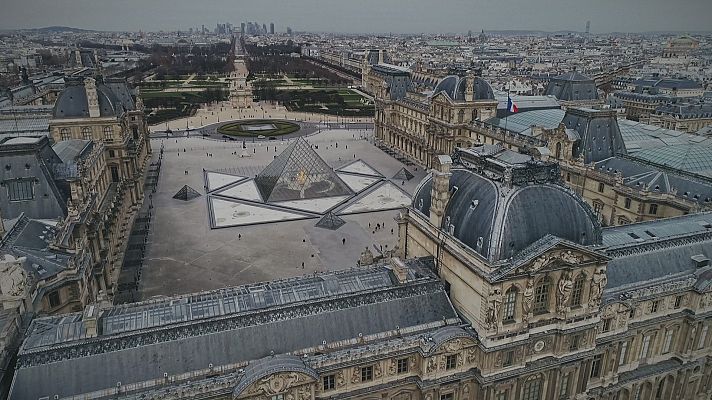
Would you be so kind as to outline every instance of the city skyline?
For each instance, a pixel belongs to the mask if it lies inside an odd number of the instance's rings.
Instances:
[[[5,5],[0,24],[3,29],[20,29],[62,26],[101,31],[140,31],[179,30],[202,25],[211,26],[216,22],[263,21],[276,21],[276,31],[284,31],[287,26],[303,31],[346,33],[457,33],[483,29],[487,31],[511,30],[536,31],[585,31],[586,21],[591,20],[591,33],[629,32],[636,33],[668,31],[693,32],[709,30],[706,16],[712,13],[712,3],[704,0],[688,0],[677,2],[631,0],[623,4],[610,0],[572,4],[563,0],[543,0],[535,3],[518,0],[482,1],[474,2],[461,0],[433,3],[422,0],[410,1],[407,7],[394,0],[377,1],[367,0],[358,4],[338,4],[321,0],[305,0],[284,4],[277,0],[271,0],[253,3],[218,0],[205,5],[182,0],[175,1],[157,0],[147,4],[132,0],[121,3],[99,3],[71,0],[59,3],[45,0],[30,0],[23,2],[13,1]]]

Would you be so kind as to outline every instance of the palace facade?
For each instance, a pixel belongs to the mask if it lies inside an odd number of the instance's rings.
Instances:
[[[431,93],[408,91],[402,96],[393,98],[384,90],[376,97],[375,137],[378,145],[427,168],[431,168],[437,154],[454,154],[456,149],[485,144],[499,144],[501,148],[531,155],[544,161],[554,159],[559,161],[562,180],[585,199],[593,208],[600,222],[605,225],[618,225],[686,214],[712,209],[712,151],[702,144],[711,140],[663,128],[617,118],[615,111],[590,107],[600,103],[594,81],[574,72],[552,79],[547,91],[563,97],[566,109],[543,109],[496,116],[497,103],[487,82],[471,73],[449,76],[441,80]]]
[[[21,261],[32,298],[23,310],[30,313],[49,314],[82,310],[85,305],[99,301],[112,301],[132,221],[143,200],[144,174],[150,158],[150,143],[141,103],[136,104],[124,80],[68,79],[66,88],[61,92],[54,107],[48,136],[12,138],[0,142],[0,158],[4,167],[0,176],[0,205],[2,212],[4,234],[0,243],[1,252]]]
[[[104,304],[89,305],[80,313],[34,319],[20,351],[10,399],[284,399],[515,400],[572,399],[709,399],[712,386],[709,327],[712,310],[712,214],[707,213],[603,229],[588,204],[561,183],[558,165],[488,144],[435,158],[432,172],[419,184],[411,206],[398,214],[398,256],[376,264],[334,272],[110,307]]]

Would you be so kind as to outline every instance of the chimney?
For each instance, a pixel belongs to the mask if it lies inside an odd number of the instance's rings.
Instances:
[[[407,268],[404,263],[400,258],[396,257],[392,257],[390,260],[390,265],[393,272],[395,276],[399,283],[403,283],[407,281]]]
[[[83,321],[85,326],[86,332],[86,336],[91,338],[98,336],[98,324],[99,308],[96,304],[91,304],[86,306],[83,313]]]
[[[438,155],[434,161],[434,167],[431,173],[433,174],[431,195],[430,222],[437,227],[441,227],[444,213],[450,197],[450,170],[452,163],[451,157],[446,155]]]
[[[86,78],[84,81],[84,85],[87,99],[89,115],[92,118],[99,117],[100,113],[98,97],[98,92],[96,86],[96,80],[92,78]]]
[[[697,268],[700,268],[705,267],[710,265],[710,259],[708,258],[703,254],[699,254],[691,256],[691,258]]]
[[[475,101],[474,84],[476,77],[474,72],[469,69],[466,74],[465,85],[465,101]]]

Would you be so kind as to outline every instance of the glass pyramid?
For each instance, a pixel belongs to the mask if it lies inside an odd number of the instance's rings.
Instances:
[[[321,218],[316,224],[315,226],[318,227],[331,230],[336,230],[346,223],[343,219],[336,215],[332,212],[329,212]]]
[[[188,201],[201,196],[201,194],[189,186],[188,185],[184,185],[173,197],[174,199],[185,200],[183,201]]]
[[[276,158],[254,179],[260,193],[265,201],[272,202],[320,198],[354,194],[349,188],[326,163],[316,153],[304,139],[299,138],[287,148]]]

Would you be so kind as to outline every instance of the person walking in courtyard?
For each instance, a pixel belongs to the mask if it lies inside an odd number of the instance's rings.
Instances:
[[[342,245],[345,245],[346,239],[344,238],[342,238]]]

